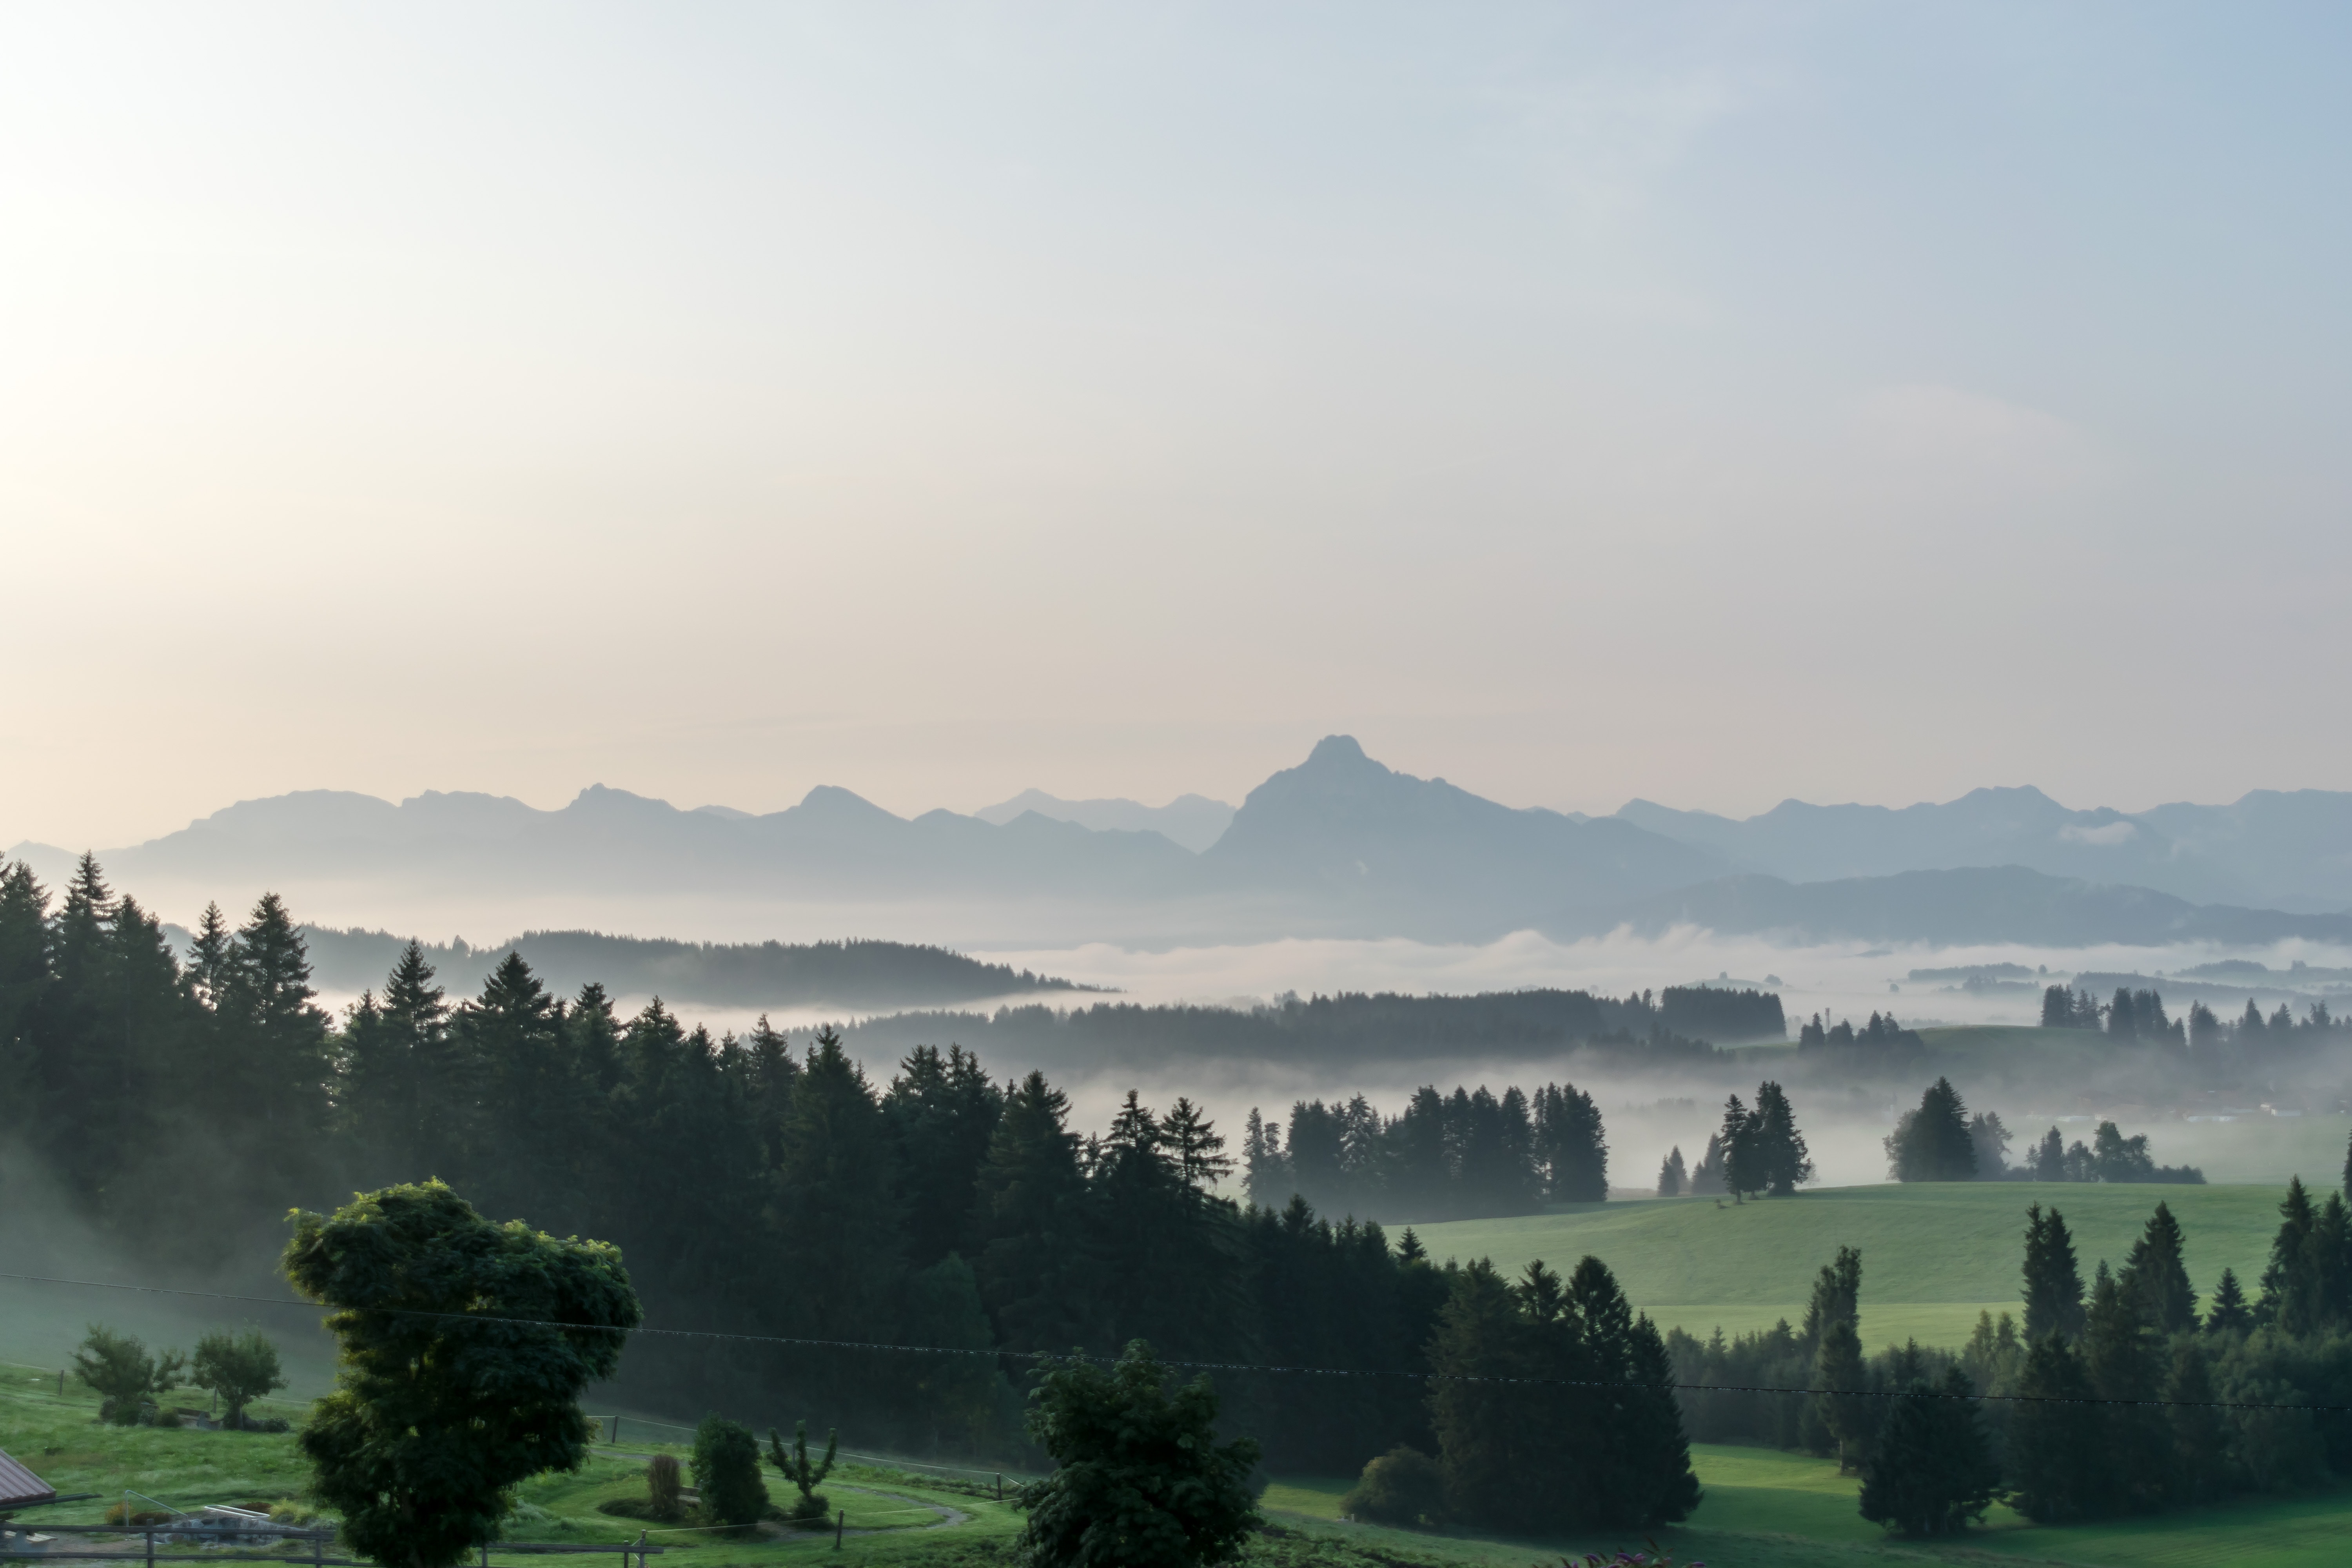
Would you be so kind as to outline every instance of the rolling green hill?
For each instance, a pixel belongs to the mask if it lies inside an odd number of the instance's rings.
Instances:
[[[1865,1339],[1874,1344],[1908,1336],[1949,1344],[1966,1337],[1980,1308],[2016,1309],[2026,1205],[2034,1200],[2060,1208],[2074,1233],[2086,1282],[2100,1258],[2119,1264],[2158,1201],[2170,1203],[2185,1231],[2189,1270],[2200,1293],[2209,1292],[2223,1267],[2233,1268],[2251,1289],[2268,1257],[2280,1187],[1989,1184],[1831,1188],[1735,1206],[1708,1198],[1620,1202],[1535,1216],[1428,1225],[1415,1229],[1435,1258],[1488,1258],[1508,1273],[1538,1258],[1564,1270],[1588,1252],[1608,1262],[1635,1303],[1664,1324],[1703,1336],[1719,1324],[1729,1333],[1769,1326],[1778,1317],[1800,1320],[1816,1271],[1842,1244],[1860,1247],[1864,1261],[1863,1316]]]

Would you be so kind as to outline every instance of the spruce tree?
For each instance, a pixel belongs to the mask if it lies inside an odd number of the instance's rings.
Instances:
[[[2147,1510],[2161,1503],[2168,1477],[2170,1436],[2162,1411],[2152,1404],[2161,1396],[2164,1371],[2154,1335],[2104,1261],[2097,1268],[2079,1347],[2084,1372],[2095,1396],[2111,1404],[2099,1407],[2104,1447],[2108,1462],[2105,1508]]]
[[[1093,1279],[1076,1136],[1067,1130],[1068,1100],[1034,1070],[1009,1093],[979,1178],[972,1234],[980,1287],[1009,1349],[1034,1352],[1082,1342],[1095,1321]]]
[[[1821,1334],[1811,1384],[1822,1420],[1836,1442],[1841,1471],[1853,1468],[1868,1453],[1876,1430],[1874,1401],[1868,1395],[1868,1379],[1858,1330],[1853,1321],[1841,1318],[1828,1322]]]
[[[2072,1239],[2060,1212],[2054,1206],[2045,1213],[2038,1203],[2029,1206],[2025,1245],[2023,1304],[2025,1336],[2030,1344],[2053,1335],[2071,1340],[2081,1331],[2084,1314],[2083,1284]]]
[[[2183,1235],[2167,1203],[2159,1201],[2141,1237],[2128,1253],[2121,1281],[2126,1295],[2144,1322],[2155,1331],[2165,1336],[2194,1329],[2198,1323],[2197,1297],[2189,1282],[2183,1261]]]
[[[2039,1182],[2061,1182],[2068,1179],[2065,1144],[2057,1128],[2053,1125],[2035,1146],[2030,1163],[2033,1180]]]
[[[1832,1262],[1822,1267],[1818,1273],[1803,1322],[1801,1339],[1809,1354],[1818,1350],[1831,1325],[1842,1322],[1855,1330],[1858,1346],[1859,1293],[1862,1279],[1862,1259],[1858,1249],[1841,1245]]]
[[[900,1208],[906,1217],[908,1264],[916,1268],[929,1268],[961,1247],[978,1194],[980,1173],[1003,1109],[1003,1094],[971,1056],[955,1045],[944,1055],[934,1047],[919,1045],[903,1061],[882,1102],[895,1152]],[[751,1046],[763,1096],[790,1094],[776,1067],[767,1065],[756,1035]]]
[[[1777,1081],[1759,1084],[1756,1108],[1752,1118],[1759,1175],[1769,1194],[1784,1196],[1794,1194],[1796,1186],[1811,1179],[1814,1170],[1804,1138],[1796,1126],[1791,1105]]]
[[[2192,1505],[2216,1500],[2226,1492],[2230,1479],[2227,1435],[2205,1352],[2198,1341],[2184,1338],[2175,1343],[2164,1392],[2171,1447],[2170,1494],[2173,1501]]]
[[[1686,1179],[1685,1162],[1677,1144],[1661,1164],[1656,1191],[1659,1197],[1673,1197],[1680,1195]]]
[[[2089,1402],[2093,1392],[2080,1362],[2064,1340],[2053,1332],[2031,1343],[2019,1383],[2020,1402],[2011,1407],[2005,1470],[2012,1479],[2011,1504],[2037,1523],[2056,1523],[2104,1510],[2107,1495],[2106,1461],[2100,1407]]]
[[[1863,1517],[1914,1537],[1955,1535],[1983,1517],[1997,1490],[2000,1475],[1984,1432],[1968,1374],[1955,1364],[1937,1384],[1919,1377],[1907,1382],[1906,1396],[1891,1400],[1863,1474],[1859,1508]]]
[[[2305,1331],[2313,1314],[2314,1294],[2307,1243],[2317,1216],[2298,1175],[2294,1176],[2280,1206],[2281,1225],[2273,1238],[2270,1258],[2261,1279],[2261,1294],[2253,1312],[2258,1323],[2278,1325],[2292,1334]]]
[[[1885,1142],[1892,1176],[1899,1182],[1943,1182],[1973,1180],[1977,1174],[1977,1159],[1964,1101],[1947,1079],[1940,1078],[1924,1092],[1919,1107],[1906,1115]]]
[[[2204,1327],[2207,1333],[2243,1332],[2252,1327],[2255,1319],[2233,1269],[2225,1268],[2221,1276],[2206,1316]]]
[[[1723,1189],[1739,1202],[1746,1194],[1762,1192],[1769,1184],[1758,1142],[1757,1120],[1736,1094],[1727,1098],[1719,1133]]]

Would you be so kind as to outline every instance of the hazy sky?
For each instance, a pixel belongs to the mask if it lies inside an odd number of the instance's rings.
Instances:
[[[1328,731],[1511,803],[1610,810],[1632,795],[1745,814],[1788,795],[1896,803],[2027,781],[2084,806],[2352,783],[2343,700],[2351,542],[2351,11],[2320,5],[35,5],[0,9],[0,837],[110,846],[242,798],[300,787],[488,789],[553,806],[587,783],[769,810],[832,781],[905,812],[1014,793],[1238,795]]]

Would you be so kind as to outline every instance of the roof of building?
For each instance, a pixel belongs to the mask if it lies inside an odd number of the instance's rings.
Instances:
[[[57,1495],[54,1489],[4,1451],[0,1451],[0,1509],[26,1506],[53,1500]]]

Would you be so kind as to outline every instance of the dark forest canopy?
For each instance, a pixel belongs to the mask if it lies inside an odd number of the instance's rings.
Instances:
[[[872,940],[720,944],[615,936],[589,931],[531,931],[492,947],[472,946],[460,938],[422,948],[446,985],[469,989],[480,984],[509,952],[520,953],[547,984],[567,991],[595,982],[615,994],[660,995],[671,1001],[721,1006],[930,1006],[1038,992],[1082,992],[1097,989],[969,957],[942,948]],[[301,928],[318,985],[350,992],[380,984],[408,942],[383,931]]]
[[[155,921],[86,859],[55,904],[22,865],[0,873],[0,1044],[11,1121],[100,1233],[136,1250],[147,1269],[275,1252],[289,1206],[438,1175],[486,1214],[617,1245],[651,1321],[770,1340],[635,1339],[619,1372],[621,1387],[658,1405],[794,1409],[869,1443],[1003,1454],[1017,1450],[1024,1362],[847,1350],[862,1344],[1013,1352],[1111,1352],[1139,1337],[1171,1359],[1380,1373],[1383,1377],[1226,1378],[1228,1417],[1289,1470],[1344,1474],[1402,1443],[1436,1451],[1472,1497],[1512,1491],[1490,1462],[1494,1436],[1535,1402],[1570,1426],[1639,1417],[1643,1478],[1591,1506],[1635,1525],[1678,1517],[1692,1493],[1662,1338],[1595,1258],[1580,1260],[1567,1295],[1539,1268],[1517,1284],[1431,1259],[1408,1231],[1392,1245],[1379,1225],[1320,1219],[1304,1202],[1246,1208],[1216,1192],[1233,1164],[1223,1135],[1186,1099],[1158,1111],[1131,1095],[1098,1134],[1071,1128],[1066,1098],[1040,1072],[1000,1081],[960,1047],[911,1048],[886,1083],[871,1079],[829,1028],[797,1047],[763,1022],[742,1038],[688,1027],[658,1001],[625,1018],[593,983],[569,998],[551,994],[520,955],[508,952],[471,998],[451,994],[414,943],[340,1023],[316,1005],[302,933],[273,895],[237,926],[210,910],[183,967]],[[1522,1376],[1534,1365],[1634,1383],[1632,1388],[1530,1391],[1510,1408],[1462,1406],[1433,1422],[1424,1375],[1437,1363],[1482,1379]]]
[[[1778,995],[1691,987],[1612,999],[1580,991],[1540,989],[1458,996],[1347,993],[1283,1000],[1246,1011],[1183,1004],[1151,1005],[1108,1002],[1064,1010],[1039,1005],[1003,1007],[992,1015],[966,1012],[910,1013],[864,1021],[845,1035],[869,1055],[887,1056],[921,1043],[952,1037],[995,1058],[1060,1064],[1152,1065],[1176,1054],[1302,1063],[1429,1059],[1468,1052],[1550,1054],[1583,1047],[1665,1067],[1714,1058],[1713,1034],[1693,1037],[1701,1026],[1738,1038],[1784,1038],[1783,1011]]]

